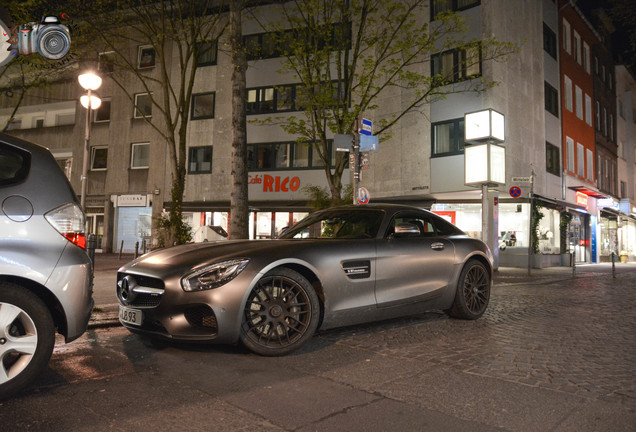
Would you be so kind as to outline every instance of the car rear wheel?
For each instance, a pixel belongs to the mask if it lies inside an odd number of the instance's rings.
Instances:
[[[320,304],[315,291],[307,279],[295,271],[285,268],[279,268],[269,272],[258,282],[249,294],[244,311],[243,321],[241,331],[241,341],[249,349],[258,354],[268,356],[275,356],[284,355],[297,349],[305,343],[314,333],[318,324],[320,313]]]
[[[450,311],[451,316],[456,318],[473,320],[482,316],[486,309],[489,303],[491,283],[489,271],[485,265],[479,261],[473,259],[468,261],[461,272],[453,305]]]
[[[24,388],[33,381],[46,366],[52,353],[55,341],[55,329],[52,317],[47,307],[38,297],[29,291],[15,284],[9,283],[0,283],[0,399],[5,398]]]

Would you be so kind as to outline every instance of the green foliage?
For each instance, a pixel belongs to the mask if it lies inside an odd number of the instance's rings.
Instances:
[[[286,132],[311,145],[323,162],[332,199],[339,199],[342,191],[341,177],[347,164],[345,153],[336,154],[335,166],[332,162],[327,137],[333,134],[349,134],[355,132],[356,119],[378,107],[382,98],[398,94],[401,101],[400,107],[387,117],[376,121],[373,132],[381,137],[406,114],[423,110],[432,100],[442,98],[447,94],[463,91],[482,92],[495,84],[480,77],[467,76],[466,86],[446,86],[452,79],[449,72],[431,77],[429,64],[432,54],[455,48],[471,50],[478,55],[467,56],[464,61],[466,68],[478,61],[503,60],[517,49],[513,44],[492,40],[474,40],[466,38],[467,27],[459,14],[447,12],[439,15],[434,22],[429,23],[429,0],[392,1],[362,0],[299,0],[292,2],[282,2],[283,20],[277,23],[263,25],[266,31],[273,32],[272,49],[285,58],[281,73],[296,75],[306,90],[297,99],[305,115],[266,119],[262,123],[280,125]]]
[[[175,219],[168,214],[154,217],[157,242],[159,247],[167,247],[175,245],[188,243],[192,238],[192,230],[189,224],[188,224],[181,219]]]
[[[314,185],[309,185],[302,188],[302,191],[310,197],[308,204],[310,208],[314,211],[320,210],[340,205],[351,204],[353,199],[352,185],[348,184],[343,187],[342,197],[334,200],[327,189]]]

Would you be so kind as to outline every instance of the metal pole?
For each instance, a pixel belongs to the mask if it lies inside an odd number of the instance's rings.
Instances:
[[[613,252],[611,253],[612,271],[612,277],[615,278],[616,278],[615,260],[615,252]]]
[[[359,184],[359,176],[360,172],[359,159],[359,155],[360,143],[359,134],[360,118],[356,116],[355,124],[353,148],[354,165],[353,182],[353,204],[356,205],[357,204],[357,200]]]
[[[485,243],[489,245],[490,243],[489,239],[488,224],[489,209],[488,208],[488,184],[482,184],[482,239]]]
[[[90,132],[90,126],[91,128],[90,119],[92,110],[91,107],[91,101],[92,93],[90,89],[88,91],[88,105],[85,126],[85,138],[83,156],[83,166],[81,178],[81,189],[80,204],[84,212],[86,212],[86,205],[85,205],[87,189],[87,178],[89,163],[89,154]]]

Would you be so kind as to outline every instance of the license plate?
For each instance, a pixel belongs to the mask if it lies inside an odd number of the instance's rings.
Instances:
[[[119,318],[122,322],[138,326],[141,326],[143,321],[143,314],[141,310],[127,307],[119,305]]]

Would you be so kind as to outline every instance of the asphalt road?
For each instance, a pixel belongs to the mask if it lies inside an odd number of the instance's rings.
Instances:
[[[476,322],[453,320],[440,313],[429,313],[402,319],[330,331],[315,336],[301,351],[279,359],[255,356],[240,347],[153,343],[116,325],[93,324],[85,336],[70,344],[56,346],[49,369],[34,386],[15,398],[0,403],[1,431],[172,431],[257,431],[634,431],[636,419],[636,264],[617,265],[616,279],[607,265],[578,267],[574,278],[570,269],[534,270],[531,278],[521,269],[503,269],[497,275],[488,312]]]

